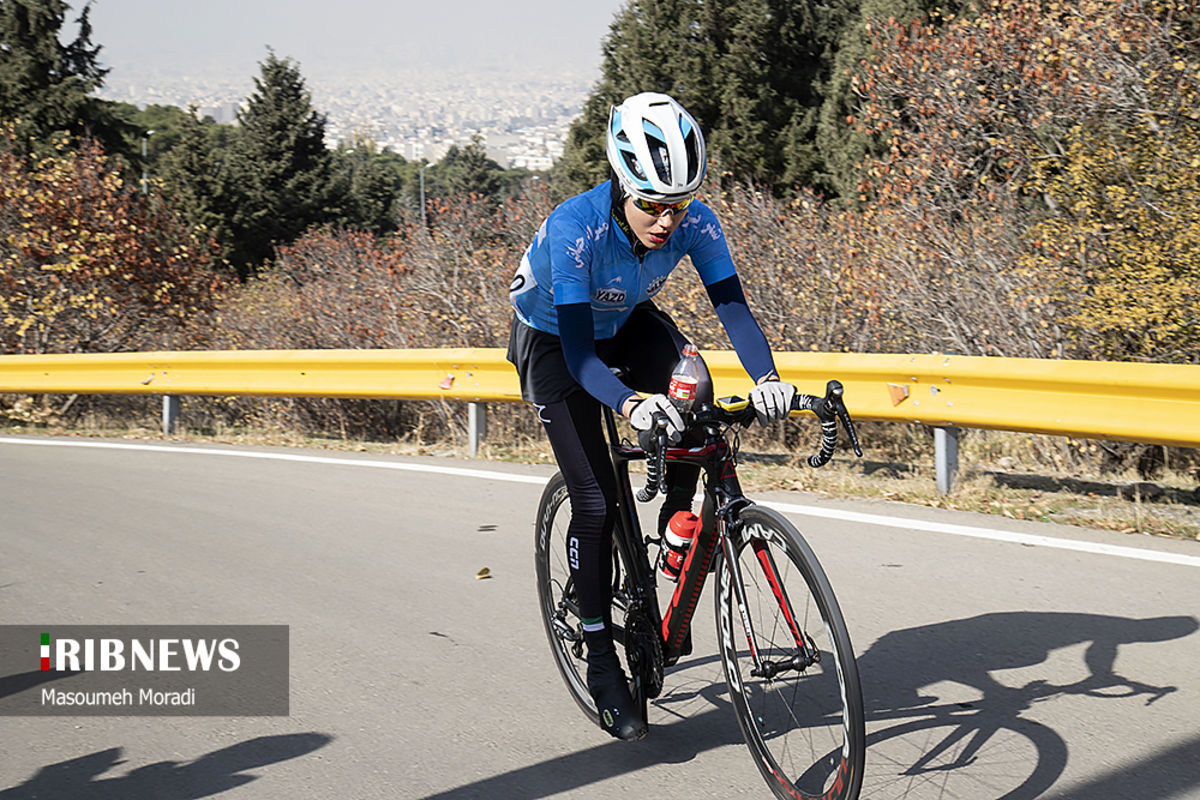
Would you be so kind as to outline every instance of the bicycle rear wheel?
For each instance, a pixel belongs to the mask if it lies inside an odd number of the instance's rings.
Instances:
[[[547,485],[539,504],[536,524],[535,564],[540,613],[556,665],[573,699],[593,723],[599,725],[599,717],[586,683],[586,650],[583,639],[582,624],[568,562],[568,528],[571,517],[570,501],[565,480],[557,473]],[[625,590],[627,570],[614,547],[612,619],[613,633],[625,672],[632,678],[631,692],[645,714],[646,690],[645,672],[653,670],[656,654],[661,686],[661,652],[644,654],[636,647],[632,648],[638,663],[631,666],[626,632],[630,627],[647,628],[650,637],[657,637],[657,631],[647,627],[644,616],[631,611]]]
[[[858,797],[863,775],[865,740],[863,704],[854,653],[844,621],[829,582],[813,552],[795,528],[779,513],[752,505],[742,511],[729,535],[746,598],[744,612],[739,606],[732,565],[723,557],[718,565],[717,616],[719,647],[731,698],[743,735],[758,767],[777,797],[792,800],[853,800]],[[756,668],[744,620],[753,630],[753,646],[766,669]],[[804,658],[805,649],[813,658]]]

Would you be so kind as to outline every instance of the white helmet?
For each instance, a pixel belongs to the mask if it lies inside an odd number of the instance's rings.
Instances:
[[[608,160],[622,187],[627,193],[645,200],[660,202],[676,202],[691,196],[703,181],[706,169],[706,149],[702,133],[694,118],[670,96],[660,93],[646,92],[629,97],[611,109],[606,135],[606,151]]]

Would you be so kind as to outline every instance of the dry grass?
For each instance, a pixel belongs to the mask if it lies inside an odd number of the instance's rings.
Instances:
[[[1200,500],[1181,476],[1166,476],[1149,485],[1129,476],[1125,479],[1101,478],[1006,470],[991,464],[966,466],[949,495],[938,494],[933,467],[872,460],[869,454],[861,460],[840,456],[820,471],[802,465],[757,463],[751,455],[740,471],[746,489],[781,489],[807,492],[828,497],[885,499],[934,507],[993,514],[1016,519],[1043,521],[1116,531],[1200,540]],[[1121,493],[1131,487],[1152,485],[1162,492],[1153,499],[1144,499],[1138,491],[1128,500]]]

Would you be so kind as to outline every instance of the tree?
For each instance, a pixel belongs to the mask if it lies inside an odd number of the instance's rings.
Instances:
[[[857,195],[865,160],[870,156],[880,154],[879,143],[863,133],[855,123],[862,99],[858,82],[864,65],[875,62],[882,52],[871,36],[871,25],[891,24],[900,27],[917,19],[936,23],[954,15],[964,4],[961,0],[846,0],[835,10],[839,23],[834,27],[840,31],[834,44],[831,71],[820,109],[814,140],[832,194],[853,202]]]
[[[498,201],[498,196],[505,185],[503,168],[492,159],[488,158],[482,135],[476,131],[470,143],[464,146],[452,145],[442,160],[441,164],[445,174],[445,178],[453,195],[464,196],[474,194],[491,202]]]
[[[332,158],[324,143],[326,117],[315,110],[297,63],[269,52],[254,83],[256,90],[238,116],[241,129],[232,163],[235,181],[240,195],[232,221],[234,244],[231,259],[243,276],[254,271],[273,254],[275,246],[289,243],[311,225],[326,221],[332,216],[330,183]]]
[[[604,127],[610,106],[628,95],[648,90],[669,93],[693,114],[702,127],[715,161],[734,176],[785,191],[797,186],[824,185],[821,157],[814,144],[817,118],[830,68],[833,46],[845,17],[844,3],[823,3],[812,0],[719,0],[701,3],[694,0],[633,0],[618,13],[603,44],[602,78],[569,132],[564,156],[556,170],[556,180],[576,191],[608,175],[604,157]]]
[[[4,0],[0,6],[0,117],[16,121],[16,132],[21,148],[28,152],[36,142],[48,142],[57,134],[66,133],[75,137],[90,136],[98,138],[108,147],[116,147],[125,129],[111,112],[110,105],[89,95],[101,86],[108,70],[101,67],[98,60],[101,47],[91,42],[90,6],[86,5],[77,20],[79,34],[68,44],[62,44],[60,38],[69,5],[62,0]]]
[[[168,131],[167,141],[175,140],[175,145],[161,155],[157,163],[155,182],[183,220],[216,239],[224,262],[234,260],[238,245],[232,223],[241,199],[232,162],[238,139],[238,128],[218,124],[210,118],[198,119],[194,107],[182,115]],[[160,134],[155,128],[155,138]]]
[[[902,238],[876,259],[892,312],[906,328],[940,336],[954,352],[1193,362],[1200,347],[1200,323],[1194,299],[1200,291],[1200,215],[1195,211],[1200,192],[1194,164],[1199,164],[1200,51],[1195,34],[1196,12],[1191,0],[1071,0],[975,0],[964,14],[904,24],[896,19],[872,22],[868,30],[876,57],[862,64],[854,80],[862,100],[854,125],[874,142],[879,155],[864,162],[860,186],[873,214],[890,222],[886,235]]]
[[[341,147],[334,153],[333,174],[333,195],[337,198],[339,211],[332,221],[336,226],[381,235],[393,232],[397,229],[397,203],[403,191],[406,161],[403,157],[386,149],[380,152],[373,141],[361,137],[354,139],[352,148]]]
[[[83,142],[76,151],[60,146],[54,153],[30,158],[19,152],[20,138],[12,125],[0,127],[0,353],[105,352],[129,349],[161,349],[168,346],[166,339],[199,313],[212,310],[221,284],[212,269],[213,247],[210,239],[197,235],[177,220],[163,202],[148,202],[123,183],[120,172],[95,142]]]

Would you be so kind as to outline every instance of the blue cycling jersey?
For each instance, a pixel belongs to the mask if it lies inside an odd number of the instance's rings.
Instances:
[[[639,258],[633,251],[628,238],[611,216],[611,183],[607,181],[584,193],[574,196],[556,208],[543,223],[524,255],[510,287],[510,300],[519,318],[531,327],[556,336],[560,334],[555,306],[588,302],[592,310],[595,340],[612,338],[628,318],[636,305],[655,296],[684,256],[689,256],[706,287],[737,274],[719,222],[710,208],[696,200],[687,207],[684,220],[660,249],[648,251]]]

